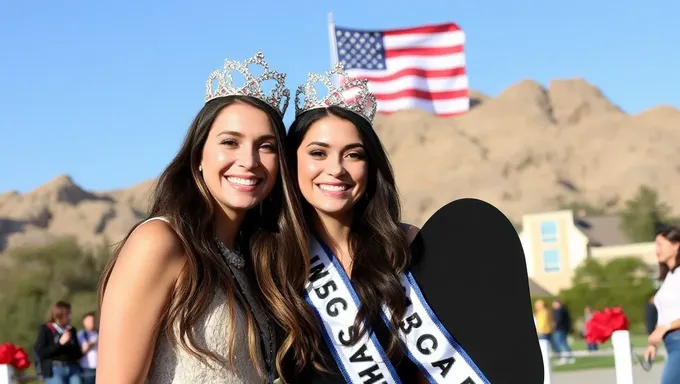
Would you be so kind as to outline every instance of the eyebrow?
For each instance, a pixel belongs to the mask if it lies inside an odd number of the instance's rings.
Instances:
[[[239,137],[243,137],[243,134],[239,132],[235,131],[225,130],[221,132],[216,136],[226,135],[230,135]]]
[[[361,148],[363,149],[365,147],[360,143],[352,143],[343,147],[342,151],[350,149]],[[319,146],[326,148],[330,148],[330,145],[327,143],[316,141],[314,141],[309,143],[306,147],[309,147],[314,145]]]
[[[241,138],[245,136],[240,132],[227,130],[225,130],[221,132],[216,136],[229,135],[235,136]],[[276,140],[276,136],[273,134],[268,134],[260,136],[256,139],[259,140],[270,140],[268,139]]]

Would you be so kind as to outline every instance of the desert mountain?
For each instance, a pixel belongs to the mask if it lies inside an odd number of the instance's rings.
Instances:
[[[13,247],[28,244],[44,244],[58,237],[67,236],[75,237],[84,245],[100,245],[105,242],[109,244],[120,241],[127,233],[133,224],[145,216],[149,195],[153,182],[147,181],[125,189],[108,192],[89,192],[80,187],[68,175],[60,175],[51,181],[23,195],[12,191],[0,195],[0,251]]]
[[[679,210],[680,204],[675,204],[680,181],[680,111],[670,106],[659,106],[636,115],[629,115],[607,99],[599,89],[582,79],[553,80],[547,88],[531,80],[523,80],[494,97],[471,91],[473,109],[464,116],[455,118],[438,118],[416,109],[376,118],[376,128],[393,163],[403,200],[405,221],[420,225],[437,209],[449,201],[462,197],[476,197],[494,204],[515,221],[519,221],[522,214],[555,209],[562,202],[579,201],[616,210],[635,193],[639,185],[645,184],[656,189],[663,200]],[[23,244],[45,242],[62,235],[72,235],[85,244],[119,241],[136,221],[144,217],[153,180],[117,191],[93,192],[83,189],[67,176],[59,176],[46,184],[24,195],[14,192],[0,193],[0,251]]]

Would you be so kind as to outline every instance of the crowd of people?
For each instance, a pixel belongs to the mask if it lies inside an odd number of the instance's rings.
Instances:
[[[83,329],[79,330],[72,324],[72,310],[70,302],[59,301],[51,306],[47,321],[39,327],[33,350],[37,374],[45,380],[45,384],[94,384],[96,375],[98,343],[98,332],[96,328],[96,317],[95,312],[88,312],[82,318]]]

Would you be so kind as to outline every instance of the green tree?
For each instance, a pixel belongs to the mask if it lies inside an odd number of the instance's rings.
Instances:
[[[638,257],[626,257],[601,262],[593,258],[589,258],[575,270],[571,288],[562,291],[559,295],[572,312],[572,316],[579,317],[586,306],[590,306],[595,310],[600,310],[606,307],[620,306],[624,311],[632,324],[641,324],[644,320],[644,307],[649,296],[654,290],[653,278],[650,274],[649,267]]]
[[[10,250],[2,255],[2,264],[0,268],[0,307],[4,312],[0,319],[0,343],[11,342],[30,349],[35,339],[37,327],[45,321],[50,305],[59,300],[66,300],[72,303],[74,324],[80,328],[78,321],[85,312],[97,309],[97,286],[100,275],[108,256],[107,247],[102,247],[92,250],[86,250],[78,246],[73,240],[66,238],[45,246],[27,246]]]
[[[635,196],[631,199],[625,202],[625,208],[620,212],[621,220],[621,229],[633,242],[645,242],[654,240],[656,230],[658,225],[664,222],[668,219],[668,214],[670,207],[664,203],[659,201],[658,194],[656,191],[646,186],[641,186]]]

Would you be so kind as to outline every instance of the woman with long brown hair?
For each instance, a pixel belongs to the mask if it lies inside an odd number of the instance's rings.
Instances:
[[[352,79],[335,89],[330,76],[338,75],[349,79],[340,63],[327,74],[310,74],[308,82],[298,88],[296,95],[296,118],[288,132],[288,155],[293,176],[297,181],[305,215],[306,249],[310,258],[309,281],[301,292],[308,304],[304,314],[314,313],[318,324],[303,338],[316,340],[308,344],[317,345],[318,351],[306,351],[293,341],[292,351],[281,350],[292,356],[285,378],[287,382],[321,383],[369,382],[404,383],[426,382],[433,376],[443,375],[458,382],[483,383],[485,379],[473,363],[432,316],[418,316],[414,308],[430,308],[416,294],[417,288],[409,272],[411,257],[409,245],[420,229],[400,222],[401,208],[393,172],[386,153],[372,125],[376,109],[376,97],[369,91],[365,80]],[[427,331],[427,341],[418,346],[405,340],[404,335],[416,328]],[[320,99],[314,90],[317,82],[329,88],[328,96]],[[422,348],[438,344],[438,352],[431,356]],[[458,359],[455,367],[451,369],[454,359]]]
[[[661,384],[680,383],[680,273],[677,269],[680,265],[680,228],[672,225],[658,233],[655,239],[656,253],[659,266],[659,279],[662,283],[654,297],[654,303],[658,312],[657,325],[648,338],[649,345],[645,352],[645,358],[649,360],[655,357],[658,346],[663,342],[668,356],[665,363],[661,380]]]
[[[207,84],[206,103],[195,118],[178,153],[157,181],[148,218],[131,230],[105,271],[100,288],[101,312],[97,382],[101,383],[270,383],[276,376],[276,348],[275,325],[269,314],[274,313],[288,333],[297,334],[305,326],[288,313],[293,306],[275,285],[271,271],[292,284],[300,284],[306,277],[291,267],[301,245],[298,203],[288,175],[284,150],[285,128],[282,119],[288,104],[289,92],[285,87],[285,76],[268,68],[262,53],[244,62],[225,61],[224,69],[212,72]],[[233,82],[231,71],[246,77],[246,83],[237,87]],[[253,65],[264,67],[263,73],[257,77],[248,70]],[[274,83],[272,92],[263,91],[264,82]]]

